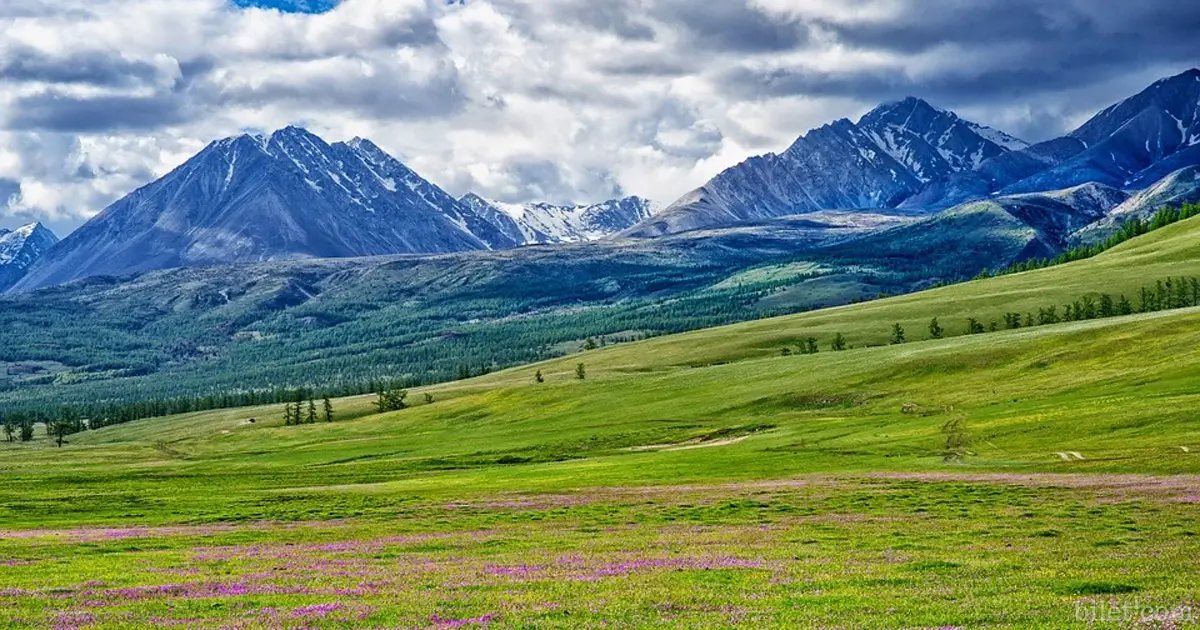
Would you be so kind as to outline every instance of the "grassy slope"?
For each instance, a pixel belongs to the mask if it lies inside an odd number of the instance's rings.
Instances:
[[[368,484],[357,489],[375,496],[559,489],[593,486],[778,477],[811,472],[943,469],[940,426],[952,418],[964,419],[975,443],[964,467],[993,470],[1191,472],[1197,464],[1180,447],[1200,448],[1200,435],[1187,410],[1200,401],[1200,312],[1180,311],[807,356],[779,357],[778,347],[797,338],[845,331],[852,344],[881,343],[895,320],[918,332],[934,314],[948,326],[970,315],[987,317],[1064,301],[1098,288],[1131,294],[1141,285],[1165,276],[1200,275],[1200,223],[1189,221],[1139,239],[1090,261],[871,303],[651,340],[430,389],[438,402],[399,413],[371,416],[367,397],[337,402],[342,418],[370,416],[330,426],[281,428],[278,409],[233,410],[146,421],[76,436],[66,452],[44,445],[4,451],[3,518],[42,522],[51,516],[38,507],[50,479],[68,478],[85,487],[108,490],[117,479],[125,490],[106,501],[74,505],[75,513],[55,509],[52,518],[106,520],[136,516],[156,520],[304,515],[311,507],[305,500],[278,500],[267,514],[254,502],[263,490]],[[219,497],[172,492],[180,481],[219,480],[230,492]],[[630,448],[746,436],[741,442],[708,448],[636,451]],[[577,382],[571,373],[577,359],[587,362],[590,379]],[[1057,452],[1080,451],[1087,460],[1063,462]],[[545,370],[549,383],[534,385],[533,370]],[[136,509],[144,501],[170,510]],[[915,405],[919,413],[902,413],[904,405]]]

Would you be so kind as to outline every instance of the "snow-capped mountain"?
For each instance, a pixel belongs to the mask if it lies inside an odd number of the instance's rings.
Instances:
[[[629,236],[649,237],[748,220],[754,220],[840,208],[879,208],[896,206],[931,182],[961,171],[973,169],[990,159],[1027,146],[1024,142],[993,129],[962,119],[949,111],[938,109],[919,99],[910,97],[898,102],[884,104],[863,116],[857,124],[844,119],[808,132],[783,153],[754,157],[720,174],[704,186],[688,194],[657,215],[628,231]]]
[[[951,112],[937,108],[920,99],[910,97],[898,102],[883,105],[865,115],[858,124],[880,148],[902,164],[923,183],[956,172],[976,169],[986,160],[1009,152],[1028,148],[1028,144],[1000,131],[962,119]]]
[[[994,194],[1010,194],[1055,190],[1094,181],[1127,190],[1140,190],[1183,168],[1200,163],[1200,70],[1192,70],[1158,81],[1136,95],[1108,107],[1068,135],[986,160],[975,170],[956,173],[944,179],[931,182],[920,192],[902,203],[907,207],[942,208]]]
[[[1003,188],[1006,193],[1055,189],[1093,181],[1127,189],[1141,189],[1186,166],[1200,164],[1200,69],[1193,69],[1179,75],[1158,81],[1136,95],[1106,108],[1066,137],[1079,143],[1079,152],[1053,167]]]
[[[523,204],[505,204],[484,199],[472,193],[463,197],[460,202],[495,227],[498,231],[518,245],[564,243],[599,240],[616,234],[652,216],[655,210],[654,203],[639,197],[629,197],[611,200],[592,205],[562,206],[543,203]]]
[[[14,284],[24,276],[28,268],[49,251],[59,240],[54,233],[37,222],[13,230],[0,229],[0,292]]]
[[[1110,210],[1106,218],[1081,230],[1076,236],[1081,243],[1092,243],[1102,241],[1118,230],[1123,223],[1132,219],[1148,220],[1159,210],[1167,206],[1175,207],[1200,202],[1200,166],[1190,166],[1170,174],[1161,180],[1131,196],[1126,200]]]
[[[244,135],[216,141],[171,173],[118,201],[69,236],[33,265],[13,290],[27,290],[95,275],[123,275],[154,269],[308,257],[344,257],[406,253],[434,253],[487,249],[489,239],[500,239],[490,223],[482,222],[450,196],[366,140],[330,144],[301,128],[289,127],[265,136]]]

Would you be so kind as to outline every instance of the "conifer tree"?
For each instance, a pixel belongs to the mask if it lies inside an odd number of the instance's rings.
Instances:
[[[535,382],[540,384],[545,382],[544,381],[544,377],[542,372],[540,369],[536,371],[535,377]]]
[[[1100,299],[1099,306],[1099,316],[1103,318],[1113,317],[1116,313],[1116,305],[1112,297],[1108,294],[1103,294]]]
[[[805,344],[808,354],[817,354],[820,352],[818,343],[818,339],[815,337],[810,337],[805,340]]]
[[[1123,295],[1121,295],[1116,306],[1116,313],[1119,315],[1130,315],[1134,311],[1132,303]]]
[[[393,388],[381,391],[377,394],[378,398],[375,404],[379,412],[382,413],[406,409],[408,405],[405,401],[408,394],[407,390]]]
[[[318,419],[317,410],[314,400],[310,399],[308,400],[306,422],[308,424],[316,424]]]
[[[838,352],[846,350],[846,340],[843,334],[839,332],[835,336],[833,341],[831,345],[833,351],[837,351]]]
[[[1192,305],[1190,286],[1187,280],[1181,278],[1174,283],[1175,291],[1175,295],[1173,302],[1178,309]]]
[[[586,369],[584,363],[579,363],[576,367],[575,371],[576,379],[581,380],[586,380]]]
[[[906,337],[905,332],[900,323],[896,323],[893,327],[890,342],[891,345],[897,345],[906,343]]]
[[[931,339],[942,339],[944,336],[944,329],[940,325],[936,317],[930,321],[929,330]]]
[[[326,397],[323,400],[323,422],[330,423],[334,422],[334,410],[330,398]]]

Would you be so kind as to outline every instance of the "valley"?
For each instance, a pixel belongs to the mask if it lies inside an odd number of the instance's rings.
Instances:
[[[1192,414],[1200,365],[1200,313],[1194,307],[972,335],[955,329],[967,316],[987,321],[1096,292],[1133,293],[1150,278],[1200,276],[1200,219],[1189,219],[1134,239],[1089,260],[866,303],[622,345],[411,392],[412,408],[379,414],[370,395],[336,400],[334,423],[284,427],[279,406],[195,413],[74,434],[62,450],[40,436],[33,444],[1,446],[0,551],[0,615],[9,622],[120,626],[122,619],[154,617],[172,625],[506,627],[786,625],[1080,627],[1109,605],[1138,604],[1128,624],[1187,623],[1194,610],[1196,456],[1200,439]],[[816,355],[780,354],[811,334],[822,341]],[[946,339],[929,339],[923,327],[935,316],[947,327]],[[893,322],[911,332],[906,344],[886,345]],[[832,353],[826,340],[843,332],[851,349]],[[133,563],[149,569],[134,576],[123,569]]]

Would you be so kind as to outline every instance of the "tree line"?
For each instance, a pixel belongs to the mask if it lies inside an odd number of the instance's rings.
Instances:
[[[1064,264],[1093,257],[1134,238],[1189,218],[1200,216],[1200,204],[1186,204],[1180,207],[1168,207],[1160,209],[1147,221],[1136,217],[1122,223],[1114,234],[1102,242],[1088,245],[1077,245],[1052,258],[1032,259],[1018,262],[1005,269],[992,274],[985,270],[981,275],[985,277],[991,275],[1006,275]]]
[[[986,322],[975,317],[968,317],[963,324],[963,334],[970,335],[1070,322],[1098,319],[1200,306],[1200,277],[1168,277],[1153,284],[1141,287],[1134,302],[1124,295],[1100,294],[1088,294],[1066,304],[1041,307],[1035,312],[1006,312],[1000,318]],[[795,354],[818,354],[821,350],[820,339],[811,336],[798,341],[798,351],[789,345],[782,348],[781,353],[785,357]],[[910,337],[901,323],[895,323],[890,331],[889,344],[894,345],[907,343]],[[948,332],[937,316],[928,323],[928,339],[944,339]],[[846,336],[838,331],[825,346],[835,352],[849,349]]]

